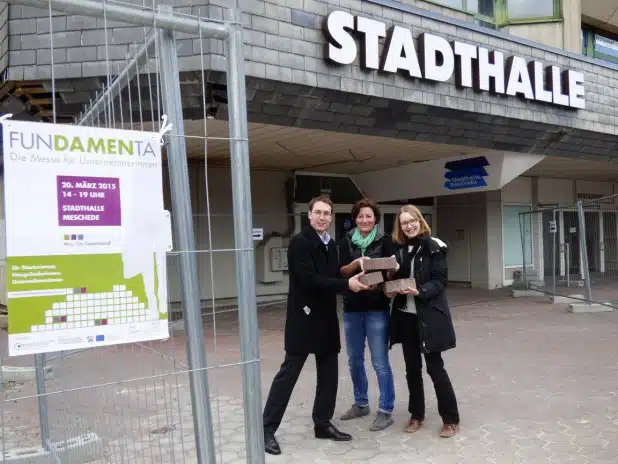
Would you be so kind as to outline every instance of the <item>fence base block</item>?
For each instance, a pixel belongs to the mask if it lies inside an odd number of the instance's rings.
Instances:
[[[66,462],[85,463],[104,458],[104,450],[102,442],[96,433],[89,433],[51,444],[60,462]],[[0,451],[0,464],[53,464],[58,461],[54,458],[52,452],[46,450],[41,447],[33,447],[29,448],[20,448],[6,451],[3,457]]]
[[[584,280],[572,280],[569,282],[566,280],[558,280],[558,285],[562,286],[566,286],[582,288],[586,285]]]
[[[56,454],[61,462],[90,462],[104,457],[104,451],[103,444],[99,436],[95,433],[89,433],[53,443]]]
[[[595,303],[590,304],[584,303],[573,303],[569,305],[569,312],[574,313],[590,313],[609,312],[613,312],[614,310],[613,308],[606,305]]]
[[[0,451],[0,463],[5,464],[51,464],[55,462],[48,451],[46,451],[41,447],[34,447],[30,448],[21,448],[5,451],[4,457]]]
[[[567,296],[563,296],[553,295],[550,299],[553,304],[578,304],[582,303],[585,304],[585,296],[578,294],[575,294]]]
[[[540,291],[532,290],[512,290],[512,296],[513,298],[534,297],[542,297],[546,295],[546,293]]]
[[[35,372],[35,368],[31,367],[24,367],[2,366],[1,375],[2,380],[4,383],[9,382],[22,383],[31,381],[35,381],[36,374]],[[51,366],[47,366],[45,370],[45,378],[49,379],[53,378],[53,372]]]

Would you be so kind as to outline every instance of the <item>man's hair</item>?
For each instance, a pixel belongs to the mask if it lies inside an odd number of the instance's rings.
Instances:
[[[309,202],[308,207],[309,211],[312,212],[313,210],[314,205],[318,202],[322,202],[329,205],[331,209],[331,213],[333,210],[333,203],[330,199],[328,195],[321,195],[317,197],[315,197]]]
[[[355,221],[358,216],[362,208],[369,208],[372,210],[375,217],[375,223],[378,224],[381,218],[381,214],[379,208],[374,200],[370,198],[364,198],[357,201],[353,206],[351,212],[351,216]]]
[[[392,235],[393,241],[397,244],[401,245],[406,243],[407,238],[401,226],[400,216],[404,213],[408,213],[420,222],[420,229],[419,236],[431,236],[431,228],[427,223],[419,209],[413,205],[405,205],[400,210],[396,217]]]

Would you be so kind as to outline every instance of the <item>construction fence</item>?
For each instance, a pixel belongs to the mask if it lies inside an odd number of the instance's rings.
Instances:
[[[524,265],[511,270],[515,285],[557,297],[566,297],[562,301],[601,305],[608,308],[618,308],[618,194],[590,199],[581,200],[572,205],[541,208],[519,214],[520,242]]]
[[[174,249],[167,254],[168,312],[170,316],[170,337],[164,340],[13,357],[10,368],[0,369],[0,462],[16,459],[55,463],[167,463],[264,462],[261,410],[262,405],[256,300],[243,43],[240,11],[232,2],[223,19],[175,12],[170,5],[152,3],[141,5],[109,1],[23,0],[15,3],[41,8],[40,17],[49,21],[49,30],[40,36],[49,46],[50,57],[56,56],[53,39],[58,37],[52,19],[60,14],[95,18],[105,38],[117,22],[143,29],[143,41],[134,44],[126,61],[112,54],[108,40],[102,46],[101,75],[92,80],[104,84],[90,94],[90,102],[72,115],[75,125],[111,129],[154,132],[162,135],[167,203],[173,226]],[[232,215],[217,220],[210,205],[211,180],[208,174],[208,142],[229,144],[229,154]],[[178,63],[176,37],[179,33],[194,40],[193,53],[202,64],[197,71],[181,72]],[[71,83],[55,78],[61,65],[51,60],[49,87],[53,96],[52,123],[66,119],[59,94]],[[205,72],[211,40],[223,45],[227,72]],[[189,186],[189,163],[198,161],[206,165],[200,181],[204,196],[198,200]],[[214,110],[230,127],[224,137],[210,137],[207,127]],[[191,87],[192,117],[187,117],[180,86]],[[212,239],[225,228],[224,239]],[[214,95],[218,90],[225,98]]]

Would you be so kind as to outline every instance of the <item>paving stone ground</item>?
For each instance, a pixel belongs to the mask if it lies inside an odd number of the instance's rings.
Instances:
[[[460,435],[447,440],[438,437],[440,422],[430,379],[426,375],[427,422],[418,434],[405,434],[402,429],[407,419],[407,394],[403,359],[399,345],[390,352],[396,384],[395,424],[383,432],[368,432],[373,416],[345,423],[337,419],[352,403],[352,390],[344,351],[340,357],[340,384],[335,422],[355,437],[351,443],[333,443],[312,438],[311,410],[315,388],[315,364],[311,357],[306,364],[278,435],[284,454],[265,458],[267,463],[429,463],[434,464],[497,463],[615,463],[618,450],[618,313],[569,314],[565,307],[531,299],[510,299],[504,293],[450,289],[459,347],[443,356],[457,393],[462,421]],[[195,463],[196,455],[183,333],[176,332],[169,341],[91,350],[53,361],[54,377],[47,382],[51,439],[58,441],[87,432],[95,432],[103,440],[104,452],[98,463]],[[216,316],[216,347],[212,320],[208,317],[205,329],[209,364],[226,366],[208,370],[218,463],[247,463],[244,441],[244,421],[237,321],[234,312]],[[37,405],[34,389],[33,384],[9,385],[2,397],[13,400],[0,403],[1,440],[5,450],[39,444]],[[284,309],[277,305],[260,309],[262,396],[265,400],[272,379],[282,360]],[[377,403],[377,383],[368,357],[367,362],[372,409]],[[29,364],[29,358],[7,358],[3,353],[4,364]]]

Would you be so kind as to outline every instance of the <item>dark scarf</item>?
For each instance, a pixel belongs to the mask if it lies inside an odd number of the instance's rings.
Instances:
[[[426,235],[421,235],[410,239],[406,239],[406,245],[407,247],[411,246],[413,247],[411,252],[412,254],[416,254],[419,250],[419,248],[427,243],[430,238],[430,236]]]

